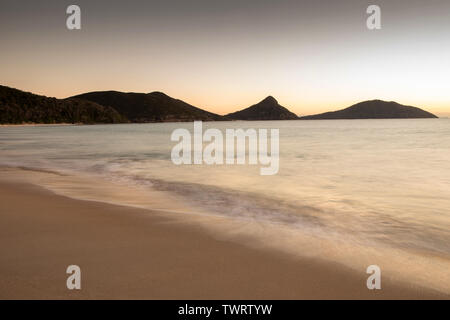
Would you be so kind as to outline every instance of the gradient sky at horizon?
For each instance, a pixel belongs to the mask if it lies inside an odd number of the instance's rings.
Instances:
[[[20,1],[0,0],[0,84],[40,94],[62,98],[89,91],[114,90],[133,92],[163,91],[169,95],[210,111],[223,114],[254,104],[270,94],[280,103],[299,115],[310,114],[339,109],[363,100],[382,99],[420,107],[442,116],[450,116],[450,1],[446,0],[324,0],[320,1],[266,0],[231,0],[85,1]],[[82,29],[77,31],[66,30],[66,7],[71,4],[80,5],[82,12]],[[371,31],[366,28],[366,8],[371,4],[380,5],[382,12],[382,30]]]

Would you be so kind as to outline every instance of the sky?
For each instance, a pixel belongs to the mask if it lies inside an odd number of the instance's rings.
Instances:
[[[145,92],[160,91],[212,112],[224,114],[249,106],[272,94],[283,105],[300,116],[340,109],[364,100],[379,99],[420,107],[441,116],[450,116],[450,0],[323,0],[317,1],[269,0],[201,0],[93,1],[77,0],[41,1],[0,0],[0,84],[39,94],[61,98],[92,91],[111,90],[130,92]],[[76,3],[81,9],[81,30],[68,30],[66,26],[66,7]],[[366,8],[373,3],[381,7],[381,30],[368,30]]]

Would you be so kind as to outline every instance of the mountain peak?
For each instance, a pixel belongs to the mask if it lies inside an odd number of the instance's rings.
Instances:
[[[169,97],[168,95],[163,92],[159,91],[152,91],[154,92],[150,92],[149,95],[159,96],[164,97]]]
[[[267,103],[274,104],[278,104],[278,101],[272,96],[270,95],[268,96],[259,103]]]
[[[391,119],[414,118],[437,118],[437,116],[419,108],[400,104],[394,101],[386,101],[375,99],[376,100],[371,100],[360,102],[344,109],[332,112],[328,112],[316,115],[302,117],[301,119],[307,120],[324,119]]]
[[[231,119],[240,120],[287,120],[298,119],[297,115],[294,114],[284,107],[278,104],[277,100],[273,96],[269,96],[264,99],[258,103],[242,110],[232,113],[228,114],[227,117]]]

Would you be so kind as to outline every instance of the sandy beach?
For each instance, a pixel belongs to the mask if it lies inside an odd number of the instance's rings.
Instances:
[[[215,239],[198,228],[178,223],[148,210],[106,204],[98,202],[76,200],[55,194],[35,185],[11,182],[1,179],[0,184],[0,247],[0,299],[318,299],[418,299],[449,298],[444,295],[427,289],[414,288],[398,283],[383,281],[381,290],[369,291],[366,287],[367,275],[363,272],[358,273],[330,263],[294,257],[273,251],[249,248],[235,243]],[[66,267],[73,264],[80,265],[82,274],[82,290],[71,290],[66,289]]]

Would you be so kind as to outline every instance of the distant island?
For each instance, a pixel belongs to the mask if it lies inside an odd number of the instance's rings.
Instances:
[[[380,100],[365,101],[354,105],[342,110],[315,115],[299,117],[284,107],[278,104],[277,100],[270,95],[258,103],[242,110],[222,116],[191,105],[181,100],[173,98],[161,92],[141,93],[127,93],[115,91],[103,91],[86,93],[64,99],[51,98],[0,85],[0,124],[16,124],[33,123],[37,124],[76,123],[88,124],[103,123],[136,123],[159,122],[188,122],[196,120],[207,121],[252,120],[308,120],[331,119],[366,119],[437,118],[437,116],[418,108]]]
[[[308,116],[300,117],[301,120],[313,120],[336,119],[392,119],[415,118],[438,118],[437,116],[421,109],[416,107],[402,105],[393,101],[389,102],[378,100],[367,101],[361,102],[344,109],[332,112],[328,112],[320,114]]]
[[[260,102],[245,109],[226,115],[229,118],[233,120],[294,120],[299,119],[297,115],[291,112],[286,108],[278,104],[277,100],[271,96],[269,96]]]

